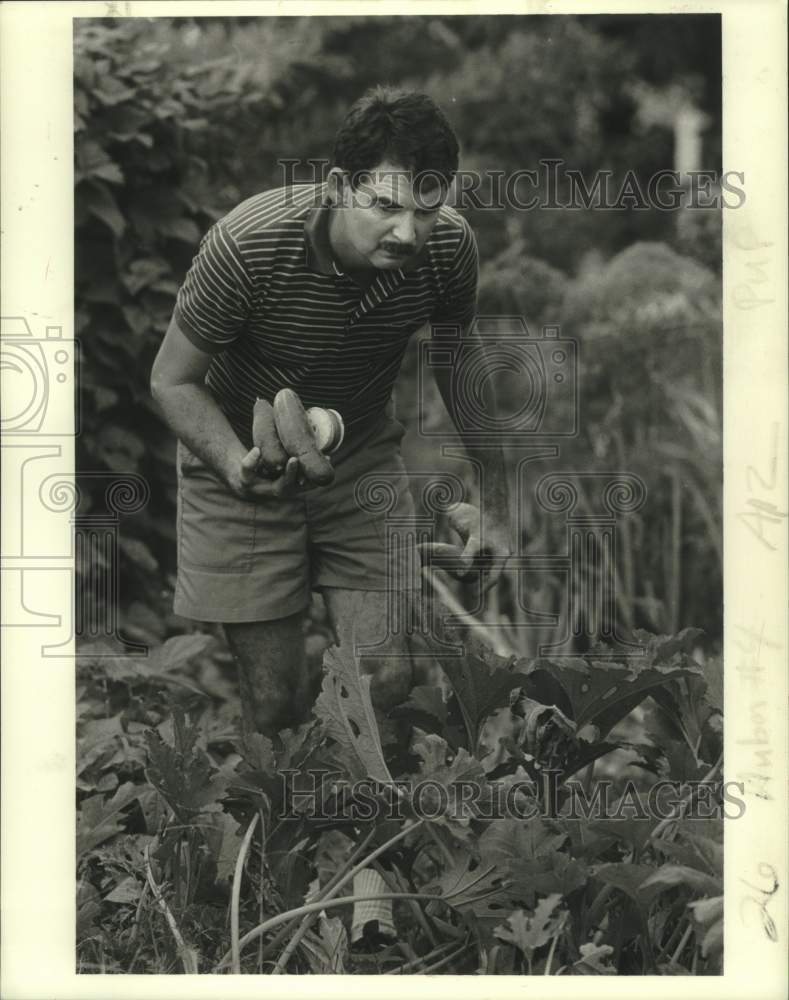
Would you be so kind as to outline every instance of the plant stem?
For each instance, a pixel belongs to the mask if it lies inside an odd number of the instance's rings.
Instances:
[[[442,901],[448,906],[452,906],[442,896],[433,894],[419,893],[380,893],[361,896],[347,896],[325,900],[319,900],[282,913],[275,916],[254,928],[241,938],[238,946],[242,949],[262,935],[294,917],[317,913],[324,909],[353,904],[360,902],[390,899],[416,899],[428,902]],[[231,956],[228,951],[213,970],[217,972],[229,963]]]
[[[689,923],[676,949],[671,958],[671,964],[677,964],[680,956],[686,945],[689,939],[693,929],[691,921]]]
[[[334,898],[341,888],[349,882],[360,871],[367,867],[394,844],[420,826],[424,821],[419,819],[417,822],[406,825],[384,844],[377,848],[369,855],[344,874],[329,891],[323,894],[322,900],[326,901]],[[276,975],[283,972],[290,957],[298,944],[313,922],[314,917],[310,914],[303,918],[301,925],[278,959],[271,973]]]
[[[144,904],[150,887],[147,879],[141,891],[140,896],[136,910],[129,942],[130,948],[136,941],[139,931],[141,916]]]
[[[452,868],[455,862],[453,857],[449,849],[429,824],[426,828],[430,836],[437,845],[449,867]]]
[[[254,832],[260,815],[256,812],[249,824],[236,860],[232,887],[231,906],[231,938],[232,970],[234,974],[240,974],[239,919],[240,891],[244,865]]]
[[[456,942],[450,941],[443,944],[433,949],[425,955],[418,957],[384,973],[384,975],[399,975],[409,971],[438,956],[456,948]]]
[[[557,943],[563,929],[563,925],[561,925],[552,940],[551,945],[547,959],[544,975],[550,975],[550,971],[554,956]]]
[[[260,881],[259,922],[262,922],[265,908],[264,903],[265,867],[266,863],[266,843],[267,839],[265,833],[266,825],[262,807],[259,810],[262,833],[260,847]],[[263,961],[263,941],[261,937],[259,942],[257,970],[259,974],[262,971]]]
[[[363,852],[375,835],[375,827],[373,827],[359,846],[355,848],[351,856],[319,893],[315,899],[323,899],[331,889],[335,887],[348,869]],[[300,921],[298,916],[278,932],[266,946],[261,957],[261,964],[268,959],[282,943],[285,938],[292,932]]]
[[[146,845],[144,854],[147,880],[155,899],[167,922],[169,928],[176,943],[184,970],[188,974],[198,974],[197,962],[194,951],[187,946],[175,920],[159,888],[154,879],[150,861],[150,845]]]
[[[432,974],[437,970],[450,962],[469,948],[469,941],[464,941],[462,945],[446,956],[420,970],[417,974],[422,975]]]

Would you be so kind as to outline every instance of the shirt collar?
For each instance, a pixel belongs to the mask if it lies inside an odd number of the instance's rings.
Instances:
[[[305,218],[304,227],[307,266],[314,271],[325,274],[334,274],[333,257],[328,236],[328,226],[331,204],[326,191],[326,184],[319,186],[320,202],[309,209]]]

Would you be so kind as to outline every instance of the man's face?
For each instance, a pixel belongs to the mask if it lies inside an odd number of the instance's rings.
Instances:
[[[350,270],[395,269],[402,267],[421,250],[438,218],[438,213],[446,195],[446,188],[435,179],[426,177],[421,181],[406,170],[385,161],[360,179],[353,190],[347,174],[338,179],[339,205],[330,229],[330,238],[335,255],[344,267]]]

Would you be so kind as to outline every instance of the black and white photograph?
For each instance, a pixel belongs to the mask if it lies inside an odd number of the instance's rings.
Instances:
[[[760,853],[732,879],[728,836],[785,793],[783,747],[765,671],[786,655],[772,587],[731,564],[738,544],[779,574],[786,551],[786,425],[769,390],[753,447],[725,409],[733,370],[731,308],[753,332],[785,308],[784,267],[746,217],[754,182],[731,151],[724,88],[727,28],[722,10],[677,12],[452,13],[452,5],[301,13],[301,4],[214,6],[100,3],[71,5],[69,129],[72,159],[70,313],[25,312],[6,294],[2,324],[4,465],[69,541],[55,559],[49,534],[22,511],[4,545],[4,597],[19,635],[50,628],[37,647],[70,698],[72,832],[59,830],[72,846],[71,970],[88,990],[96,976],[352,976],[547,977],[717,977],[731,973],[723,908],[732,906],[765,948],[786,952],[785,857]],[[67,572],[70,625],[45,609],[38,582]],[[729,616],[739,590],[766,596],[764,617]],[[742,507],[724,500],[734,479],[744,481]],[[72,429],[55,420],[53,402],[74,412]],[[734,443],[747,449],[738,466],[725,458]],[[782,387],[786,351],[771,354]],[[757,420],[759,385],[748,383]]]

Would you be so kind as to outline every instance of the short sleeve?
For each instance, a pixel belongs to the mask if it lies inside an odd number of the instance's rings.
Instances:
[[[177,296],[175,311],[176,322],[185,335],[200,349],[213,353],[223,350],[236,340],[249,313],[252,299],[252,285],[237,244],[221,223],[216,223],[205,235]]]
[[[479,264],[479,256],[475,237],[471,228],[465,219],[461,219],[462,231],[457,250],[452,260],[443,294],[429,319],[432,324],[448,324],[457,325],[463,328],[469,325],[476,315],[476,310]]]

